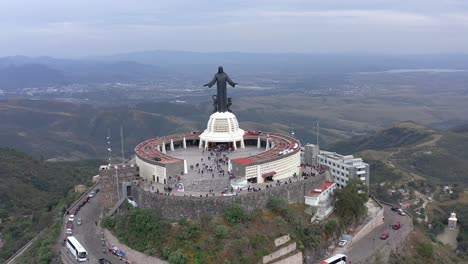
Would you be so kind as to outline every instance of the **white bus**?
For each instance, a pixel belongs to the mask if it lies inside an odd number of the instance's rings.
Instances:
[[[88,260],[87,259],[87,252],[84,248],[78,241],[74,236],[69,236],[68,238],[67,236],[67,241],[66,243],[67,247],[74,256],[76,260],[80,262]]]
[[[347,256],[342,254],[338,254],[325,260],[319,263],[322,264],[347,264]]]

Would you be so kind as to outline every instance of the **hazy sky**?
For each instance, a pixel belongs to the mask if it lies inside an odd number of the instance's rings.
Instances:
[[[67,57],[162,49],[169,50],[212,51],[281,52],[335,53],[468,53],[468,0],[254,0],[192,0],[188,1],[170,0],[163,1],[151,0],[0,0],[0,56],[13,55],[45,55]]]

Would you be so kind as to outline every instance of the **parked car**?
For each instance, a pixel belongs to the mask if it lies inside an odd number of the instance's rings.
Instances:
[[[66,228],[66,235],[68,236],[72,236],[73,234],[73,222],[71,221],[67,221]]]
[[[338,244],[339,247],[343,247],[349,242],[346,240],[340,240]]]
[[[401,208],[396,207],[391,207],[391,210],[397,212],[402,209],[399,209]]]
[[[70,214],[68,220],[68,221],[73,222],[74,221],[74,217],[75,215],[74,214]]]
[[[77,225],[81,225],[82,224],[82,220],[83,219],[79,218],[77,220]]]
[[[382,233],[382,235],[380,237],[380,239],[385,240],[389,237],[389,233],[387,232],[386,232]]]
[[[96,188],[95,193],[96,194],[101,190],[98,188]]]
[[[401,209],[399,209],[398,212],[401,216],[405,216],[407,214]]]
[[[89,193],[88,197],[93,198],[95,195],[96,194],[95,191],[93,191]]]
[[[88,195],[87,197],[85,197],[84,201],[89,202],[90,198]]]
[[[396,223],[392,225],[392,228],[395,230],[399,230],[401,228],[401,224],[400,221],[397,221]]]

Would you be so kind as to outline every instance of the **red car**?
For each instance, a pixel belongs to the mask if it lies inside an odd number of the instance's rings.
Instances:
[[[395,230],[399,230],[401,228],[401,224],[400,221],[397,221],[396,223],[392,225],[392,228]]]
[[[382,235],[380,237],[380,239],[385,240],[389,237],[389,233],[387,232],[386,232],[382,233]]]

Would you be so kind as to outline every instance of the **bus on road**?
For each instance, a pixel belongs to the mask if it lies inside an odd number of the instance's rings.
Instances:
[[[76,260],[80,262],[87,261],[87,252],[84,248],[78,241],[74,236],[68,236],[67,239],[66,243],[67,247],[74,256]]]
[[[347,256],[342,254],[338,254],[325,260],[319,263],[322,264],[347,264]]]

